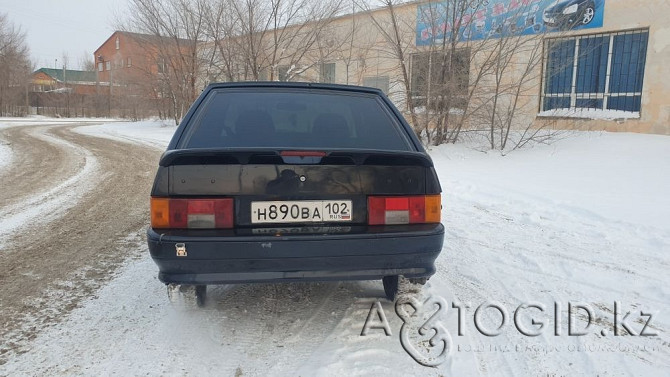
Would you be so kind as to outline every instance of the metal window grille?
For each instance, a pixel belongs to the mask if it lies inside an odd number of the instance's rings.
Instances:
[[[643,81],[649,30],[633,30],[631,31],[595,34],[566,38],[552,38],[545,41],[544,77],[542,82],[541,99],[541,110],[566,109],[574,110],[581,109],[619,110],[640,113]]]

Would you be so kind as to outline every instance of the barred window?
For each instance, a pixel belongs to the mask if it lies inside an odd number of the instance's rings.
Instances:
[[[542,110],[567,109],[574,110],[583,109],[616,110],[631,112],[640,112],[643,80],[648,40],[648,30],[631,31],[591,35],[568,38],[550,39],[545,42],[546,59],[541,102]]]

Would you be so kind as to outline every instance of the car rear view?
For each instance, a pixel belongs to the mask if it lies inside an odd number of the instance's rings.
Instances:
[[[315,280],[360,280],[383,279],[388,297],[394,298],[399,275],[419,282],[435,273],[434,262],[442,248],[444,228],[440,222],[441,189],[431,161],[416,136],[389,100],[379,90],[352,86],[288,83],[211,84],[190,109],[161,159],[151,195],[151,226],[147,233],[150,252],[160,271],[159,279],[170,286],[169,292],[190,292],[202,304],[206,285],[213,284]]]

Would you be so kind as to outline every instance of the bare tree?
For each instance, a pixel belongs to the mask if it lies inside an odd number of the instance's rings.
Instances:
[[[488,0],[447,0],[410,6],[400,1],[380,0],[381,8],[376,9],[364,3],[360,3],[384,40],[386,53],[396,61],[404,96],[399,102],[415,129],[427,144],[438,144],[457,141],[464,130],[486,135],[490,149],[506,149],[513,129],[525,130],[514,144],[514,148],[526,143],[528,139],[538,136],[532,121],[525,123],[522,108],[530,105],[525,99],[539,86],[539,67],[542,62],[542,34],[521,35],[526,25],[518,25],[519,19],[525,23],[536,11],[531,3],[517,3],[517,7],[509,12],[506,20],[482,33]],[[413,44],[417,31],[425,42],[423,47]],[[424,30],[416,31],[416,22],[427,26]]]
[[[316,64],[312,54],[319,49],[319,43],[327,39],[326,31],[331,21],[342,9],[342,0],[326,2],[314,0],[272,0],[268,2],[257,0],[228,0],[222,7],[229,9],[231,13],[215,12],[221,16],[211,24],[224,26],[221,33],[225,38],[216,40],[225,68],[231,71],[227,76],[247,80],[276,80],[280,67],[285,68],[282,74],[287,80]]]
[[[207,0],[130,0],[130,18],[125,26],[126,30],[138,32],[145,35],[143,43],[154,53],[158,68],[158,79],[154,90],[169,99],[172,106],[171,112],[176,124],[199,93],[198,79],[205,70],[200,45],[205,42],[206,36],[205,13],[208,9]],[[151,77],[155,76],[152,71]]]
[[[84,51],[84,53],[78,58],[77,63],[78,66],[80,70],[85,71],[95,71],[95,61],[90,57],[92,56],[88,51]]]
[[[31,64],[29,58],[29,51],[25,41],[25,34],[20,27],[15,26],[8,18],[6,14],[0,13],[0,114],[16,116],[26,114],[28,106],[28,87]]]
[[[531,103],[526,99],[540,83],[539,74],[542,57],[542,35],[522,35],[531,16],[533,29],[538,25],[533,2],[518,2],[503,11],[506,19],[496,18],[492,31],[485,27],[490,9],[488,0],[446,0],[434,2],[408,3],[401,0],[379,0],[377,9],[365,0],[354,0],[351,15],[342,16],[343,0],[327,2],[309,0],[131,0],[130,29],[148,35],[146,43],[158,65],[158,78],[153,87],[156,97],[170,99],[170,114],[178,121],[197,94],[197,88],[212,80],[323,80],[325,63],[341,62],[347,70],[345,82],[360,84],[375,58],[376,69],[383,61],[384,71],[389,77],[389,95],[402,110],[425,143],[434,145],[457,141],[466,132],[484,134],[491,149],[506,149],[514,129],[526,130],[513,143],[516,148],[538,135],[522,109]],[[157,77],[150,68],[146,77]],[[417,32],[423,42],[417,46]],[[417,31],[418,22],[425,29]]]
[[[396,11],[396,7],[402,2],[391,0],[382,0],[381,3],[386,12],[374,12],[371,6],[365,2],[359,2],[358,5],[369,15],[370,19],[383,39],[386,47],[385,52],[396,61],[397,69],[401,75],[400,81],[403,87],[403,107],[406,114],[409,113],[411,123],[417,133],[421,132],[419,121],[415,105],[413,100],[408,61],[407,60],[413,48],[413,40],[412,36],[414,32],[410,20],[400,18]]]

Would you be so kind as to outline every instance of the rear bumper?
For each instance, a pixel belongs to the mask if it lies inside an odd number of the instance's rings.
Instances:
[[[159,233],[152,229],[148,230],[147,235],[150,253],[159,268],[159,279],[166,283],[195,284],[212,284],[314,280],[365,280],[378,279],[390,275],[403,275],[407,277],[428,277],[435,273],[434,262],[443,247],[444,229],[442,223],[417,226],[377,227],[365,232],[350,234],[304,235],[282,236],[243,236],[233,235],[219,236],[205,232],[200,233],[191,231]],[[180,257],[176,255],[176,243],[185,244],[187,255]]]

